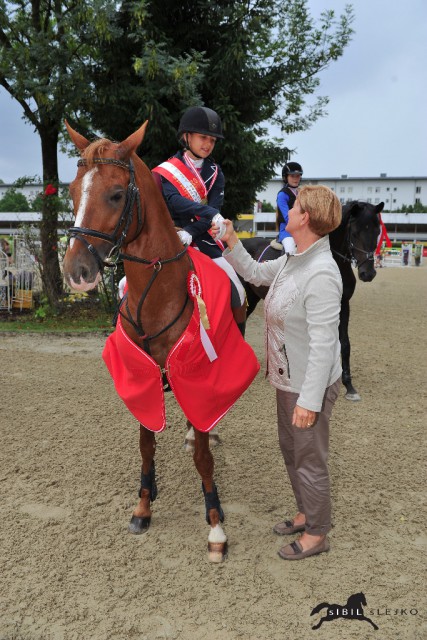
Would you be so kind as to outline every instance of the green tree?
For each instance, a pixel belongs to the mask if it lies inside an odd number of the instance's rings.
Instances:
[[[157,63],[163,72],[157,79],[157,88],[161,94],[161,83],[165,82],[167,98],[171,102],[182,93],[182,101],[189,102],[193,78],[197,78],[198,68],[189,57],[173,58],[159,45],[155,45],[157,56],[150,58],[153,47],[146,45],[145,54],[141,47],[146,41],[144,27],[146,21],[145,0],[124,1],[121,5],[113,0],[54,0],[0,0],[0,85],[21,105],[25,119],[31,123],[39,134],[41,143],[44,186],[58,186],[58,170],[57,151],[65,114],[73,124],[78,120],[87,131],[91,120],[83,118],[82,113],[91,114],[91,102],[98,89],[95,83],[102,80],[107,85],[102,94],[105,100],[101,107],[105,116],[116,107],[119,111],[119,119],[127,135],[134,126],[124,105],[129,101],[134,106],[131,87],[120,80],[127,67],[132,67],[133,61],[127,54],[115,65],[115,50],[138,38],[139,72],[148,71],[148,80],[155,77],[153,70]],[[51,304],[56,305],[62,290],[62,282],[57,251],[57,231],[58,209],[56,198],[43,198],[41,230],[43,285]],[[153,111],[143,105],[144,117]],[[138,77],[137,89],[145,82]],[[157,92],[152,82],[151,91],[153,95]],[[107,131],[101,123],[101,131]]]
[[[427,206],[424,205],[420,202],[416,202],[415,204],[411,205],[402,205],[399,209],[400,212],[407,213],[427,213]]]
[[[58,170],[57,149],[64,113],[71,108],[77,108],[80,97],[87,91],[86,72],[87,65],[91,63],[97,42],[102,38],[108,38],[109,34],[107,27],[112,3],[96,2],[87,3],[80,0],[61,1],[39,0],[17,0],[11,1],[0,0],[0,83],[21,106],[25,117],[34,127],[41,138],[43,184],[58,185]],[[51,303],[55,306],[62,291],[62,282],[57,251],[57,211],[53,200],[46,198],[43,203],[40,232],[42,248],[43,285]]]
[[[281,139],[268,139],[267,123],[277,124],[284,134],[305,130],[326,113],[327,97],[315,96],[319,86],[318,74],[341,56],[351,37],[352,9],[348,5],[338,19],[332,11],[324,11],[317,24],[310,15],[306,0],[218,0],[214,3],[204,0],[163,1],[147,0],[143,33],[130,28],[104,53],[105,67],[97,69],[96,83],[98,88],[92,107],[97,125],[114,138],[123,139],[125,126],[134,129],[148,116],[151,123],[142,152],[149,166],[154,166],[177,149],[176,130],[182,110],[192,104],[205,104],[218,111],[223,120],[226,139],[217,145],[214,154],[222,166],[226,177],[225,213],[233,218],[237,212],[251,210],[256,193],[274,173],[275,166],[286,161],[288,150]],[[165,74],[163,60],[166,54],[173,59],[185,60],[195,73],[190,77],[180,74],[179,67],[174,71],[182,81],[180,100],[173,100],[169,88],[170,78]],[[123,3],[122,11],[115,16],[120,24],[128,22],[129,3]],[[111,99],[111,88],[119,82],[121,99]]]
[[[16,190],[16,187],[10,187],[3,196],[0,200],[0,212],[28,212],[32,209],[24,194],[21,193]]]

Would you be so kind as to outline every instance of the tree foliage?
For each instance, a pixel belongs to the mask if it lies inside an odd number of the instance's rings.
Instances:
[[[0,199],[0,212],[28,212],[31,210],[31,206],[27,200],[24,194],[16,190],[16,187],[10,187]]]
[[[351,37],[352,10],[349,5],[338,19],[332,11],[324,10],[317,24],[310,15],[305,0],[219,0],[214,3],[207,0],[163,0],[147,0],[141,30],[126,30],[103,57],[109,63],[99,70],[95,82],[98,88],[92,107],[95,123],[111,136],[121,139],[148,117],[151,124],[141,153],[151,168],[177,150],[176,130],[182,110],[193,104],[204,104],[218,111],[222,118],[226,139],[216,146],[215,155],[226,175],[225,213],[233,218],[239,211],[251,210],[256,193],[274,173],[275,167],[287,160],[286,140],[267,137],[267,123],[278,125],[284,135],[306,129],[325,113],[328,98],[315,95],[319,86],[318,74],[342,54]],[[132,3],[125,3],[116,18],[122,24],[131,21]],[[178,99],[171,86],[171,77],[179,78]],[[182,61],[184,69],[173,65],[173,61]]]

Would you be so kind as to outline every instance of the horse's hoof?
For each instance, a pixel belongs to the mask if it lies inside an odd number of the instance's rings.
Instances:
[[[208,542],[208,556],[209,562],[214,563],[219,563],[223,562],[226,558],[228,549],[227,542]]]
[[[209,434],[209,444],[210,448],[218,446],[222,444],[222,442],[218,434]]]
[[[130,522],[128,526],[128,530],[131,534],[135,535],[139,535],[144,533],[148,531],[151,521],[151,517],[139,517],[132,515]]]
[[[345,398],[350,401],[360,401],[361,399],[360,395],[356,392],[352,393],[349,392],[345,394]]]

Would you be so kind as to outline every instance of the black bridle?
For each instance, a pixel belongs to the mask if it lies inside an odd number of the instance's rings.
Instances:
[[[134,205],[136,204],[137,216],[137,229],[134,238],[135,240],[141,232],[144,224],[142,219],[140,195],[139,190],[135,183],[135,172],[133,164],[131,160],[127,163],[111,158],[94,158],[92,164],[112,164],[128,170],[130,175],[129,183],[127,189],[124,207],[119,219],[113,232],[109,234],[92,229],[81,227],[71,227],[68,231],[69,239],[76,238],[85,245],[88,250],[94,257],[100,269],[101,273],[105,267],[115,267],[116,261],[112,259],[113,255],[118,251],[123,244],[133,220]],[[112,244],[112,248],[106,259],[102,259],[93,244],[88,242],[83,236],[88,236],[104,240]],[[88,166],[87,159],[79,159],[77,165],[80,166]]]
[[[350,216],[348,223],[348,227],[346,237],[346,250],[345,254],[341,254],[338,250],[332,249],[332,253],[338,256],[346,262],[352,263],[354,261],[358,269],[362,267],[366,262],[370,262],[374,263],[375,257],[375,250],[371,251],[367,251],[357,246],[353,243],[352,236],[352,221]],[[365,255],[365,258],[358,262],[356,257],[354,254],[355,251],[359,252]]]
[[[163,333],[173,326],[183,314],[189,299],[187,291],[185,301],[177,316],[165,327],[151,336],[147,335],[142,326],[140,315],[143,304],[151,287],[164,265],[181,259],[187,253],[187,247],[171,258],[163,259],[159,257],[149,260],[118,251],[124,243],[128,244],[133,241],[139,236],[143,229],[145,221],[142,217],[140,193],[135,181],[135,170],[131,159],[128,163],[111,158],[94,158],[90,164],[113,164],[129,171],[130,177],[124,207],[114,231],[110,234],[84,227],[70,227],[68,231],[69,241],[74,237],[85,245],[88,250],[95,259],[102,274],[105,267],[115,268],[119,260],[125,260],[145,264],[147,269],[153,267],[153,273],[141,296],[137,308],[137,317],[136,321],[132,318],[127,301],[127,293],[121,300],[118,311],[133,327],[140,338],[144,340],[144,348],[149,354],[149,342]],[[112,243],[112,248],[106,259],[102,259],[93,244],[87,241],[83,236],[87,236],[100,239]],[[137,214],[137,227],[136,232],[132,240],[127,240],[127,235],[132,224],[135,205]],[[78,160],[78,166],[88,166],[88,161],[82,158]],[[126,302],[126,314],[122,313],[120,306]]]

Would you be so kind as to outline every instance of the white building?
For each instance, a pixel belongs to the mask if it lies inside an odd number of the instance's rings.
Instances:
[[[333,190],[343,204],[349,201],[358,200],[369,202],[373,204],[384,202],[384,210],[390,212],[399,212],[403,205],[413,205],[417,203],[427,204],[427,177],[389,177],[385,174],[381,174],[378,178],[362,177],[350,177],[343,175],[339,178],[303,178],[302,184],[324,184]],[[265,189],[256,194],[259,202],[265,201],[275,206],[278,191],[283,187],[283,180],[278,177],[269,181]]]

